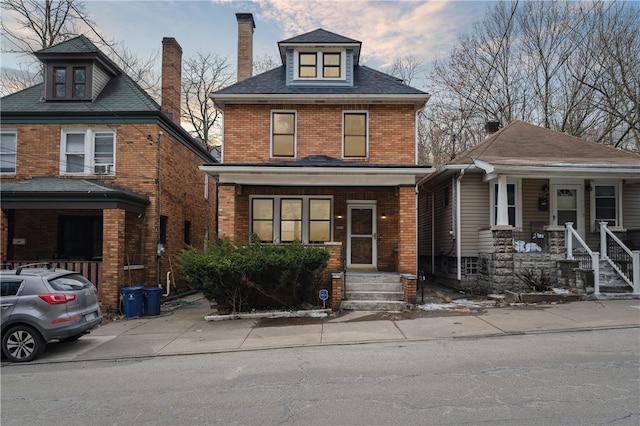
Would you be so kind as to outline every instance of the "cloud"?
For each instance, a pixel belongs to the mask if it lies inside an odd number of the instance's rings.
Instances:
[[[320,28],[362,41],[363,45],[363,56],[382,67],[389,66],[395,59],[411,56],[425,62],[433,60],[435,56],[447,54],[456,40],[462,26],[470,27],[470,21],[476,17],[479,3],[447,1],[383,1],[361,0],[339,1],[257,0],[251,3],[259,7],[256,11],[256,20],[269,21],[282,29],[284,39]]]

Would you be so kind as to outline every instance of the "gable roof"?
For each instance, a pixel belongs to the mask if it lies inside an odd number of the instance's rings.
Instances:
[[[287,85],[284,65],[276,68],[232,85],[213,93],[211,97],[217,105],[224,107],[225,103],[236,102],[268,101],[281,102],[285,99],[300,103],[311,103],[321,100],[329,101],[336,100],[342,102],[346,99],[350,101],[355,101],[359,99],[368,101],[381,100],[388,103],[396,102],[424,104],[429,98],[429,94],[402,83],[400,79],[365,66],[354,66],[354,86],[321,86]]]
[[[624,165],[640,167],[640,155],[620,149],[589,141],[573,136],[527,123],[519,120],[515,120],[479,144],[460,154],[448,164],[471,164],[475,161],[480,161],[494,165],[551,166],[619,166]]]
[[[325,45],[329,44],[343,46],[349,46],[353,48],[354,54],[355,64],[358,64],[362,42],[319,28],[318,29],[278,42],[278,46],[282,62],[285,63],[286,51],[288,47],[310,46]]]

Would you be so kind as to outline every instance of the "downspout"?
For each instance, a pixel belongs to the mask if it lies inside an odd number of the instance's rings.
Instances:
[[[160,238],[161,226],[161,192],[162,188],[161,173],[161,143],[163,132],[159,131],[158,137],[157,150],[157,184],[156,217],[156,234],[157,238],[156,253],[156,277],[159,288],[161,286],[160,274],[161,268],[161,263],[160,250],[161,242]]]
[[[464,174],[464,168],[460,173],[456,180],[456,245],[457,267],[457,280],[461,281],[461,221],[460,215],[461,213],[460,201],[461,199],[460,192],[461,184],[461,180]]]

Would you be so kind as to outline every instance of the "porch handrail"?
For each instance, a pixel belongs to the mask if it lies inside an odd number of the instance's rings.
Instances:
[[[593,271],[594,285],[594,293],[597,295],[601,294],[599,289],[600,285],[599,262],[600,254],[591,250],[586,243],[580,236],[577,231],[573,227],[573,222],[565,222],[566,231],[565,236],[566,258],[572,260],[574,259],[573,252],[573,237],[577,240],[581,247],[591,258],[591,266]]]
[[[606,222],[600,222],[600,235],[601,257],[602,260],[606,260],[625,282],[632,287],[635,294],[640,294],[640,251],[632,251],[609,229]],[[623,270],[610,253],[609,245],[607,241],[608,236],[617,248],[627,254],[631,260],[632,266],[631,271],[627,270]]]

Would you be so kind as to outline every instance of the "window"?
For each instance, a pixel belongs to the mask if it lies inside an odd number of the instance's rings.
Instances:
[[[341,65],[340,60],[341,56],[340,53],[323,53],[323,78],[339,78],[341,75]]]
[[[52,76],[50,84],[47,91],[51,93],[50,98],[56,100],[87,100],[90,96],[89,86],[90,80],[89,65],[80,66],[55,65],[49,67],[47,72]]]
[[[317,55],[314,51],[313,53],[299,53],[299,78],[317,78]]]
[[[508,183],[507,186],[508,217],[508,224],[516,228],[516,184]],[[497,224],[498,210],[498,185],[497,182],[494,186],[494,216],[493,225]]]
[[[285,242],[302,241],[302,199],[282,199],[281,201],[280,218],[281,216],[280,225],[280,242]]]
[[[3,130],[0,134],[0,174],[16,174],[16,161],[17,139],[17,132],[14,130]]]
[[[84,129],[70,129],[62,131],[61,156],[61,174],[82,174],[113,175],[115,162],[115,134],[113,131]]]
[[[10,279],[8,280],[2,280],[0,287],[1,291],[0,296],[4,297],[17,295],[19,291],[23,281],[21,280],[16,280]]]
[[[616,190],[616,185],[595,185],[594,191],[595,203],[595,216],[596,230],[599,229],[599,223],[604,221],[608,223],[609,226],[613,226],[617,225]]]
[[[344,80],[346,77],[346,69],[345,65],[346,59],[346,51],[342,50],[330,49],[330,51],[299,51],[295,53],[294,60],[294,79],[309,80]]]
[[[252,198],[251,207],[251,233],[264,242],[272,242],[283,243],[297,241],[301,241],[305,243],[319,243],[331,241],[331,198],[323,198],[303,196],[303,197],[292,197]]]
[[[343,133],[343,157],[367,157],[367,113],[358,112],[358,113],[349,112],[344,114]]]
[[[184,221],[183,234],[183,241],[185,245],[191,245],[191,222],[189,221]]]
[[[295,157],[295,142],[296,120],[296,116],[295,112],[272,112],[272,156],[277,157]]]
[[[159,230],[159,234],[158,238],[160,244],[166,245],[167,241],[167,235],[168,217],[166,216],[161,216],[160,219]]]
[[[266,242],[273,242],[274,215],[273,206],[274,206],[273,199],[252,199],[252,233],[260,240]]]
[[[464,257],[463,259],[462,257],[463,265],[463,269],[465,273],[465,275],[477,275],[478,273],[478,258],[474,257]]]

